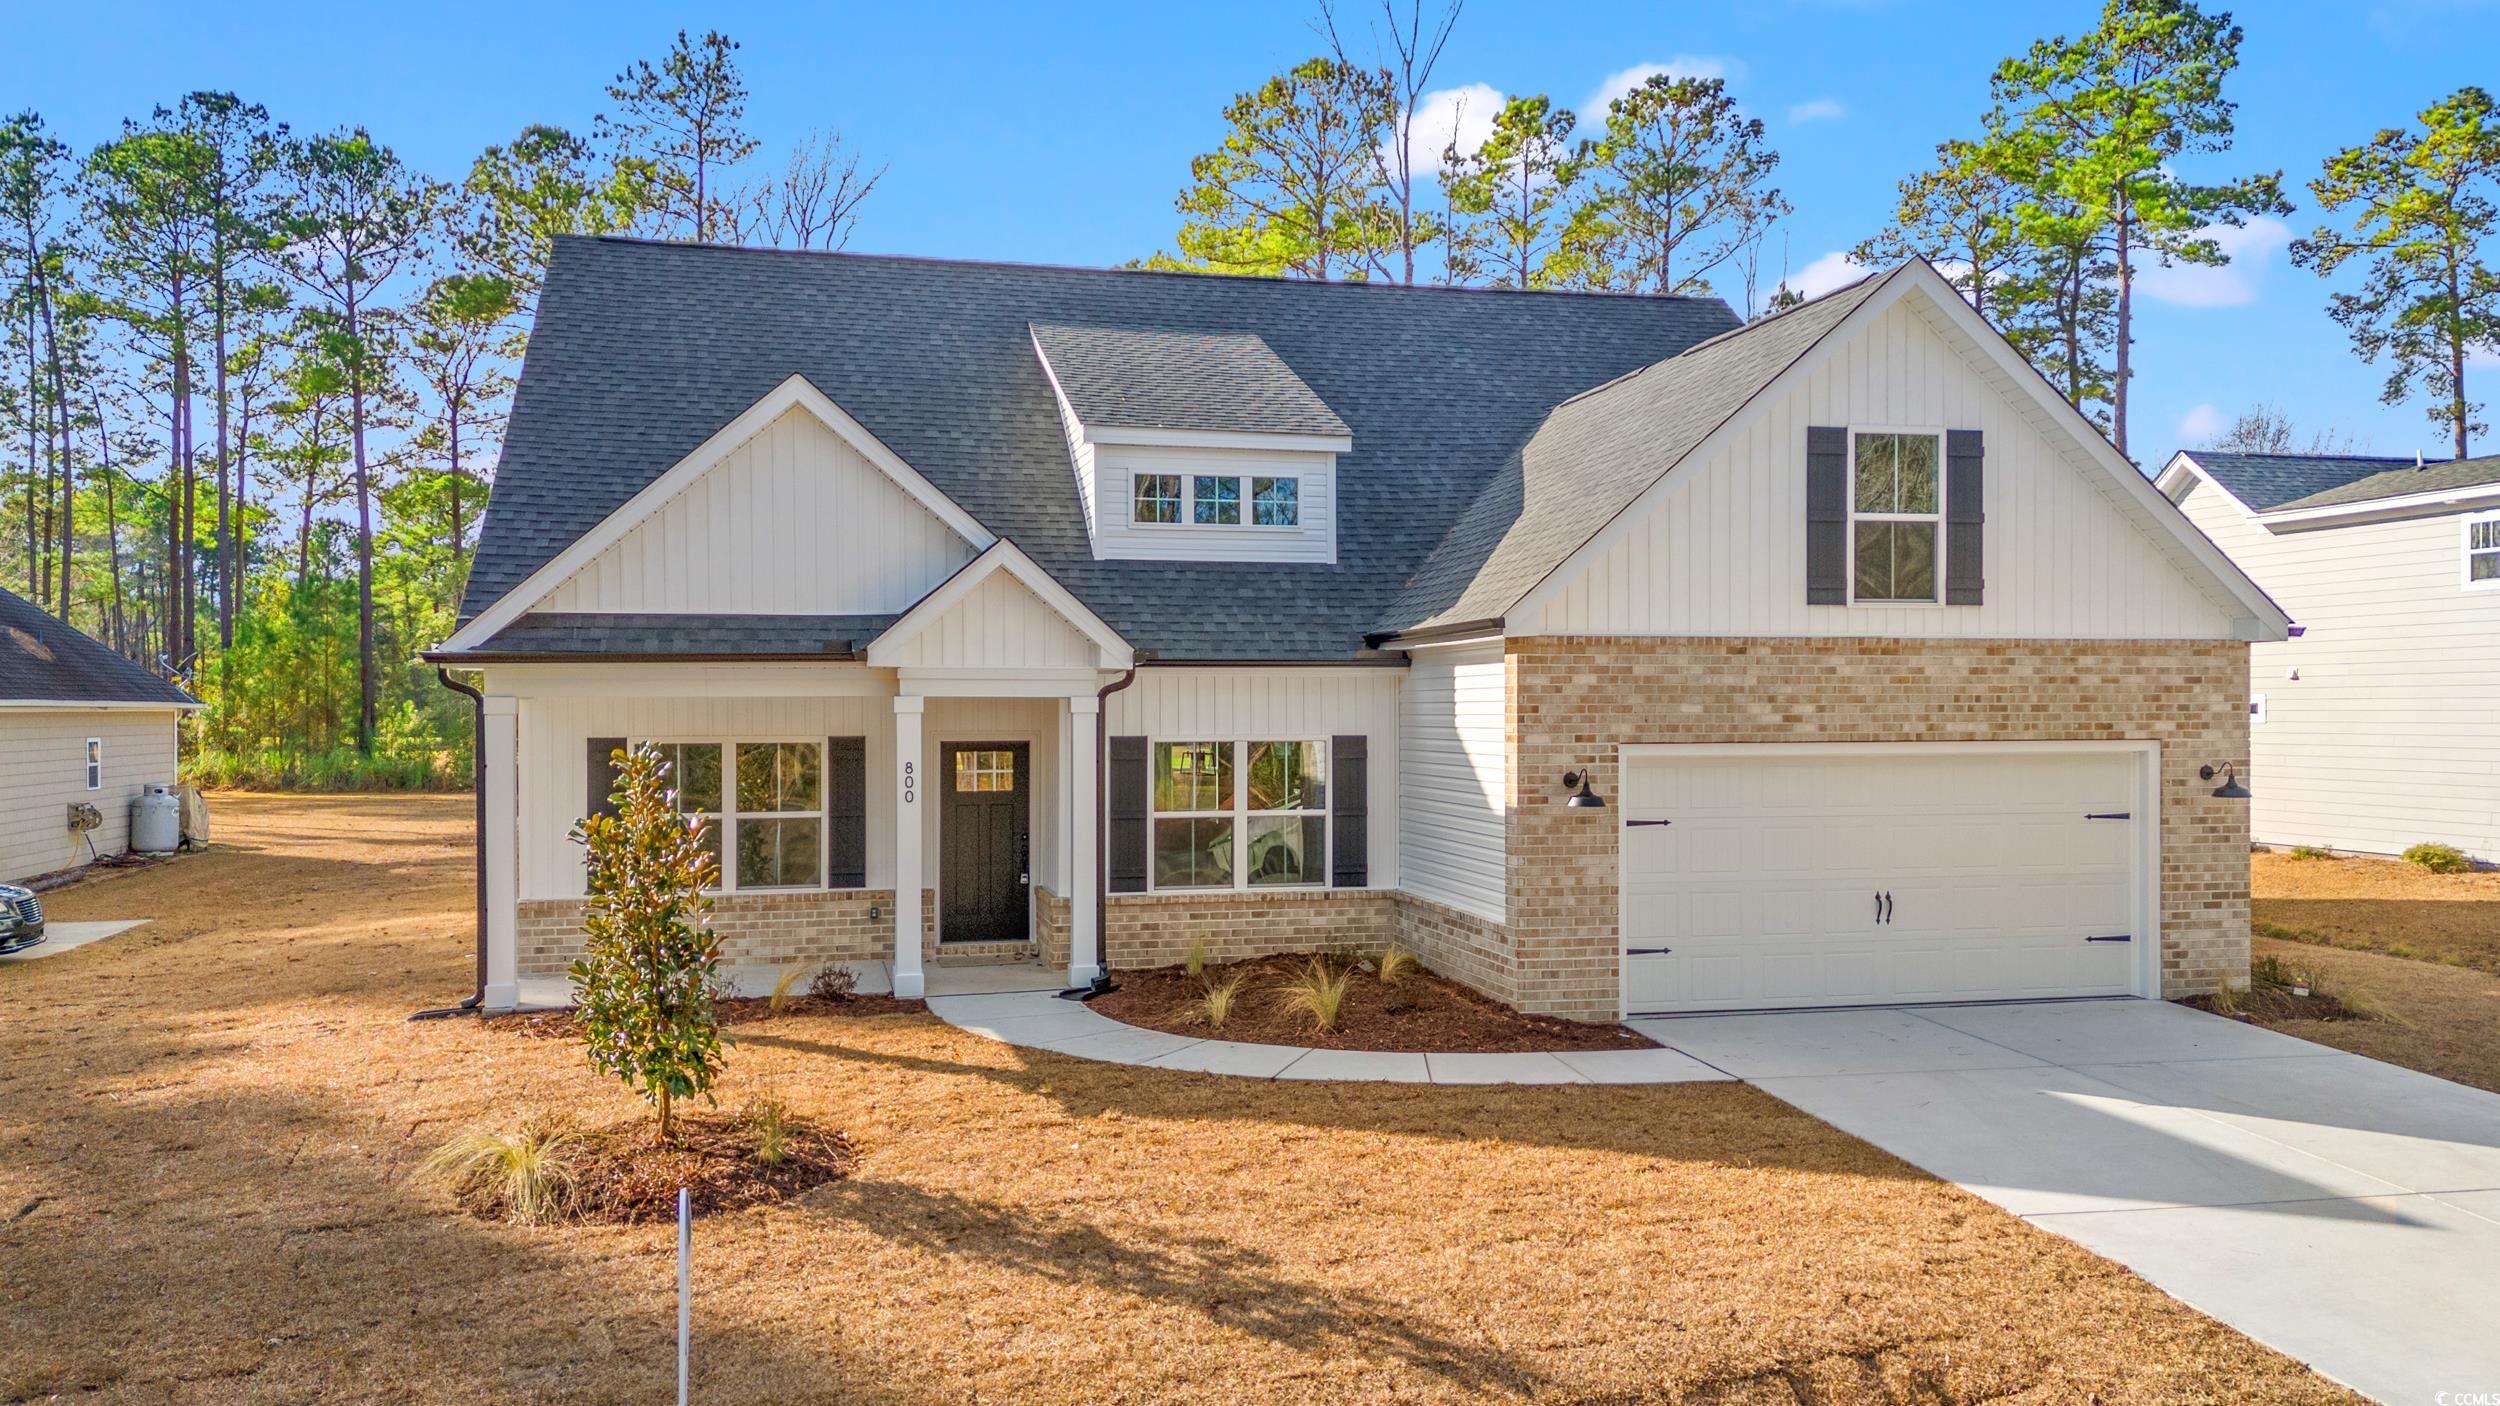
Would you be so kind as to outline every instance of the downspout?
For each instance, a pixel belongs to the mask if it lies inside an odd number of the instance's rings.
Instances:
[[[476,877],[475,928],[475,990],[455,1006],[418,1011],[408,1018],[415,1021],[475,1013],[482,1005],[487,969],[487,902],[484,885],[487,854],[484,737],[484,697],[478,688],[454,679],[447,666],[438,666],[438,677],[444,686],[471,699],[473,714],[473,787],[475,816],[474,872]]]
[[[1090,1000],[1118,989],[1109,976],[1107,956],[1107,786],[1098,774],[1096,788],[1096,810],[1093,819],[1097,842],[1092,880],[1095,890],[1096,977],[1087,987],[1071,989],[1060,994],[1070,999]],[[1098,689],[1095,731],[1095,762],[1098,769],[1107,770],[1107,700],[1111,695],[1132,686],[1138,670],[1134,661],[1120,679]],[[1146,656],[1146,651],[1135,651],[1132,660]]]

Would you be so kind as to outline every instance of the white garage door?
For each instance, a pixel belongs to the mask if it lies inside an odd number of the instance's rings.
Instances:
[[[2135,987],[2139,874],[2136,752],[1934,751],[1914,747],[1838,750],[1803,745],[1791,749],[1631,756],[1624,770],[1622,927],[1626,1013],[2131,994]]]

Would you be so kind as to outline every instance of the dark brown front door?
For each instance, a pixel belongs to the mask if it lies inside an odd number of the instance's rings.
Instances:
[[[942,752],[940,827],[940,939],[946,941],[1019,941],[1029,937],[1027,892],[1029,885],[1029,743],[946,743]]]

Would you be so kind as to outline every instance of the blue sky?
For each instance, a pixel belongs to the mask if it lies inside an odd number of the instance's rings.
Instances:
[[[1317,48],[1307,6],[1075,5],[551,5],[466,3],[34,5],[3,0],[9,41],[0,50],[0,107],[34,107],[81,148],[190,88],[232,88],[302,129],[360,122],[437,176],[457,178],[478,149],[538,120],[586,127],[608,78],[629,59],[659,53],[676,27],[719,26],[742,42],[755,130],[772,152],[816,128],[835,128],[891,173],[867,209],[853,249],[1101,266],[1168,246],[1189,157],[1216,141],[1227,97]],[[1797,210],[1764,253],[1814,283],[1835,267],[1826,257],[1879,227],[1898,177],[1922,165],[1937,140],[1972,130],[1992,63],[2044,33],[2088,26],[2090,5],[1916,5],[1904,0],[1763,0],[1736,6],[1604,0],[1470,0],[1434,85],[1540,93],[1580,108],[1613,76],[1648,64],[1722,73],[1785,157],[1778,181]],[[2304,429],[2332,425],[2381,452],[2445,451],[2418,405],[2380,406],[2382,370],[2360,363],[2324,310],[2328,285],[2288,265],[2282,242],[2316,221],[2309,209],[2251,234],[2235,269],[2153,278],[2139,329],[2136,454],[2154,464],[2203,421],[2266,399],[2289,409]],[[2500,83],[2500,0],[2267,1],[2238,8],[2248,36],[2231,92],[2240,105],[2238,149],[2184,168],[2192,178],[2281,168],[2300,201],[2320,159],[2469,82]]]

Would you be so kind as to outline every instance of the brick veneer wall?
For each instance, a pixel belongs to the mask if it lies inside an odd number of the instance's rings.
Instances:
[[[890,958],[893,926],[891,890],[844,890],[716,895],[710,923],[721,940],[725,965],[790,965]],[[518,906],[517,946],[518,974],[523,977],[560,976],[583,951],[581,900],[524,900]],[[924,891],[923,959],[936,951],[934,893]]]
[[[1071,936],[1071,902],[1044,886],[1035,885],[1036,936],[1039,958],[1046,969],[1063,969],[1069,961]]]
[[[1956,641],[1542,637],[1511,640],[1509,648],[1511,801],[1507,840],[1509,912],[1519,968],[1514,1003],[1527,1010],[1595,1019],[1612,1018],[1618,1001],[1616,811],[1569,811],[1557,778],[1584,765],[1601,795],[1620,797],[1617,745],[1627,744],[2151,739],[2160,743],[2162,995],[2185,995],[2246,979],[2248,943],[2248,803],[2211,797],[2200,763],[2247,759],[2246,645],[2195,641]]]
[[[1437,974],[1462,983],[1496,999],[1515,1004],[1518,998],[1519,958],[1511,933],[1506,926],[1416,895],[1400,893],[1395,908],[1395,935],[1400,944],[1416,955],[1423,965]]]
[[[1342,945],[1377,947],[1394,931],[1392,907],[1398,895],[1374,888],[1250,893],[1169,893],[1110,896],[1106,913],[1107,961],[1115,969],[1140,969],[1181,963],[1194,941],[1204,938],[1213,961],[1230,961],[1274,953],[1320,951]]]

